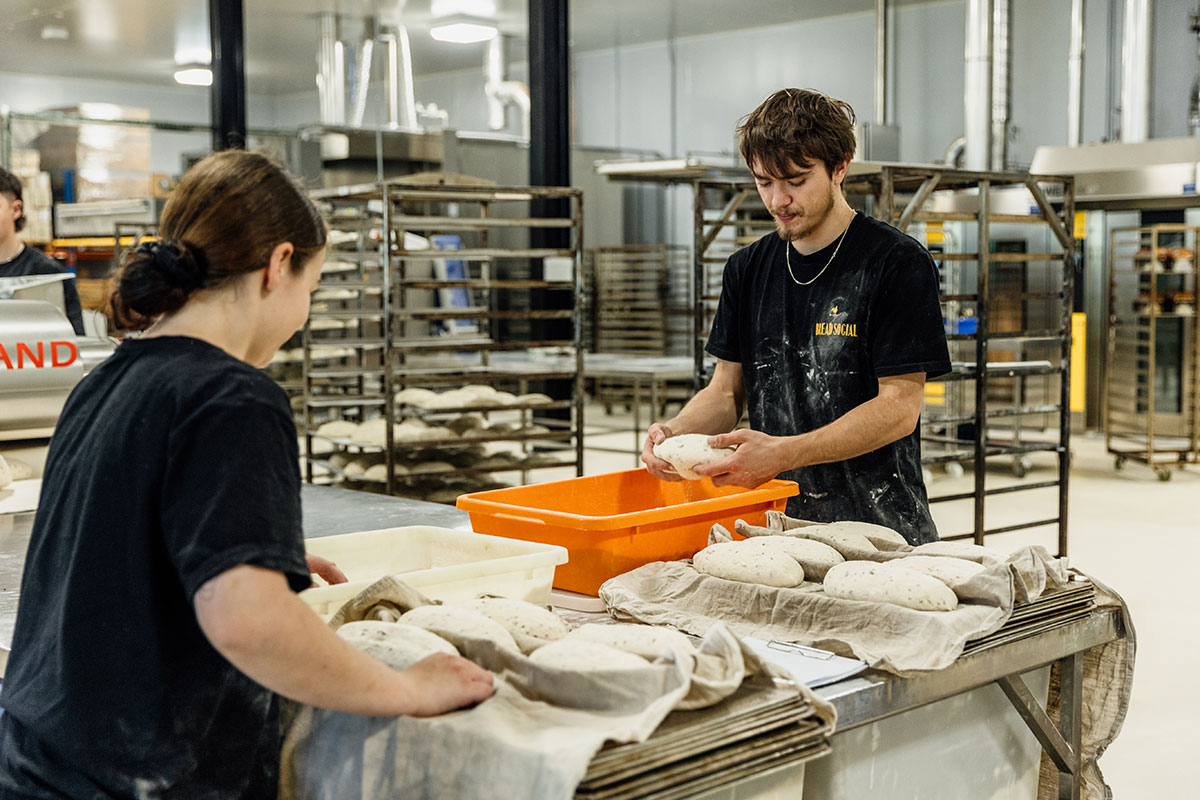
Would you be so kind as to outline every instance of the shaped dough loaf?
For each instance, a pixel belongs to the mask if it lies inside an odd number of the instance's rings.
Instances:
[[[838,521],[821,525],[822,529],[827,532],[838,531],[856,533],[863,535],[877,548],[881,550],[893,550],[904,549],[908,547],[908,543],[901,534],[890,528],[872,523],[857,521]]]
[[[708,443],[709,436],[704,434],[681,434],[668,438],[653,447],[654,455],[671,464],[676,473],[687,480],[697,480],[704,477],[693,472],[695,466],[710,464],[723,459],[734,453],[734,448],[713,448]]]
[[[695,658],[696,650],[688,636],[675,629],[632,623],[604,624],[590,623],[576,628],[566,637],[566,641],[580,640],[599,643],[634,654],[651,661],[667,653],[674,654],[678,657]]]
[[[844,562],[845,558],[834,548],[820,541],[792,536],[778,535],[749,537],[746,542],[783,552],[800,564],[806,577],[820,582],[832,566]]]
[[[915,570],[941,580],[953,589],[959,584],[982,572],[986,569],[982,564],[964,559],[944,556],[916,555],[911,555],[888,563],[910,569]]]
[[[693,559],[693,565],[697,571],[724,579],[777,587],[795,587],[804,581],[804,570],[794,559],[780,551],[743,541],[736,541],[713,544],[696,553]]]
[[[570,631],[569,626],[549,609],[522,601],[496,597],[492,598],[478,598],[461,605],[483,614],[504,627],[512,636],[522,651],[528,653],[547,643],[565,638]]]
[[[1002,554],[983,546],[965,542],[955,541],[938,541],[921,545],[913,549],[912,554],[917,555],[944,556],[960,558],[981,563],[987,567],[1005,560]]]
[[[945,583],[928,575],[890,563],[885,564],[863,561],[848,561],[830,568],[824,579],[824,591],[828,596],[843,599],[892,604],[922,611],[949,611],[957,607],[957,597]]]
[[[408,624],[373,621],[358,621],[345,624],[337,629],[337,634],[357,648],[376,658],[396,670],[402,671],[428,656],[438,652],[458,655],[458,651],[448,642],[430,631]]]
[[[644,658],[629,652],[596,642],[576,639],[563,639],[546,645],[536,650],[530,657],[531,661],[547,667],[580,672],[592,672],[638,670],[648,667],[648,663]]]
[[[508,630],[494,620],[479,612],[463,606],[429,605],[413,609],[402,615],[399,622],[403,624],[410,624],[433,632],[462,650],[464,639],[482,639],[490,641],[500,647],[514,651],[518,650],[517,644]]]

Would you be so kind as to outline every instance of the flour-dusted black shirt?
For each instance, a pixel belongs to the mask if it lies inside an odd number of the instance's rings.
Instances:
[[[854,217],[831,264],[837,243],[803,258],[793,248],[790,261],[796,280],[813,283],[802,287],[788,274],[785,243],[773,232],[734,254],[725,265],[722,294],[706,350],[716,357],[741,364],[752,428],[776,436],[798,435],[827,425],[878,394],[878,378],[921,372],[932,378],[951,369],[938,297],[936,269],[927,251],[916,241],[885,224],[859,214]],[[787,503],[790,515],[816,521],[859,520],[890,526],[915,544],[937,539],[921,472],[919,430],[896,442],[847,461],[809,466],[779,476],[799,482],[800,493]]]
[[[287,399],[279,387],[259,371],[204,342],[186,337],[128,340],[80,382],[68,400],[51,443],[25,568],[11,655],[0,700],[0,795],[88,798],[272,798],[276,792],[279,758],[277,697],[233,668],[210,644],[198,624],[191,601],[204,582],[241,564],[281,571],[297,592],[309,585],[302,537],[297,439]]]
[[[66,272],[59,264],[34,248],[26,245],[17,256],[7,262],[0,262],[0,277],[21,277],[35,275],[59,274]],[[74,277],[62,282],[63,287],[65,312],[76,334],[80,336],[84,334],[80,299]]]

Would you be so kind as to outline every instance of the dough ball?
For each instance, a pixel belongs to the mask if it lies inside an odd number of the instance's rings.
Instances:
[[[350,437],[354,442],[369,446],[384,447],[386,442],[387,420],[381,417],[365,421],[357,425],[354,435]]]
[[[864,534],[851,530],[833,528],[831,531],[828,525],[821,524],[796,529],[797,534],[806,538],[811,538],[831,546],[848,559],[852,559],[862,557],[864,553],[876,552],[878,549]]]
[[[872,523],[857,521],[838,521],[822,525],[824,531],[840,531],[862,534],[878,549],[891,551],[908,548],[908,542],[902,535],[890,528]]]
[[[534,393],[519,394],[515,399],[515,403],[530,405],[546,405],[554,402],[551,397],[543,393]]]
[[[659,458],[670,463],[677,474],[686,479],[696,480],[702,477],[693,471],[696,466],[710,464],[723,459],[733,454],[734,448],[713,448],[708,443],[709,436],[702,434],[681,434],[668,438],[653,447],[653,453]]]
[[[804,569],[792,558],[782,552],[744,541],[734,541],[710,545],[697,553],[693,559],[693,566],[697,571],[724,579],[777,587],[795,587],[804,581]]]
[[[0,488],[8,487],[14,480],[12,472],[7,462],[3,456],[0,456]]]
[[[595,672],[638,670],[648,667],[648,662],[642,657],[601,643],[575,639],[567,639],[548,644],[535,650],[529,659],[542,666],[578,672]]]
[[[531,652],[543,644],[565,638],[570,632],[569,626],[551,611],[541,606],[522,601],[496,597],[492,598],[478,598],[461,605],[485,615],[505,628],[516,641],[523,652]]]
[[[358,621],[345,624],[337,629],[337,634],[357,648],[376,658],[396,670],[402,671],[428,656],[438,652],[458,655],[456,648],[446,640],[427,630],[407,624],[373,621]]]
[[[925,574],[890,563],[886,564],[864,561],[848,561],[830,568],[824,580],[824,591],[829,596],[841,599],[893,604],[921,611],[949,611],[957,607],[957,597],[942,581]]]
[[[461,606],[427,605],[410,610],[400,617],[400,622],[410,624],[435,633],[453,644],[461,650],[465,639],[482,639],[491,641],[499,647],[514,651],[518,650],[517,644],[506,628],[487,616],[473,609]]]
[[[694,658],[696,653],[694,645],[688,636],[674,629],[634,623],[605,624],[589,623],[572,630],[565,641],[579,640],[599,643],[634,654],[651,661],[667,653],[675,654],[677,659],[681,657]]]
[[[466,431],[481,429],[485,426],[485,422],[482,417],[477,414],[463,414],[449,421],[445,426],[453,431],[456,436],[463,436]]]
[[[776,535],[750,537],[744,540],[748,543],[780,551],[793,559],[800,564],[806,577],[818,581],[822,580],[830,568],[836,564],[844,562],[845,558],[834,548],[822,542],[793,536]]]

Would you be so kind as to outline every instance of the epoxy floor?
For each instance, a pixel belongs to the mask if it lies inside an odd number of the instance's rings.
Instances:
[[[1130,608],[1138,645],[1130,707],[1121,734],[1098,762],[1116,798],[1185,797],[1194,793],[1196,726],[1200,705],[1194,685],[1194,665],[1200,662],[1200,629],[1191,598],[1200,562],[1200,466],[1175,469],[1171,481],[1161,482],[1150,469],[1131,462],[1118,472],[1101,436],[1081,435],[1072,439],[1073,464],[1069,485],[1068,555],[1071,565],[1097,578],[1123,596]],[[592,405],[586,410],[585,473],[592,474],[635,467],[629,414],[606,415],[602,406]],[[986,528],[1053,517],[1057,500],[1055,489],[1039,489],[989,498]],[[1054,479],[1054,457],[1035,454],[1029,474],[1018,480],[1006,463],[998,462],[988,473],[988,488]],[[989,536],[986,545],[1008,551],[1027,544],[1040,544],[1053,554],[1059,549],[1055,529],[1041,528]],[[934,516],[943,536],[968,531],[973,516],[971,502],[933,504]],[[972,491],[973,472],[953,477],[938,469],[929,484],[930,496]],[[623,448],[625,453],[600,452],[592,447]],[[623,426],[623,432],[605,432],[609,428]],[[545,479],[571,476],[546,474]]]

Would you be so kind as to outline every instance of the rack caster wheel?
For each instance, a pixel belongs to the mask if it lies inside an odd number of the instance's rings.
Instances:
[[[1169,468],[1159,467],[1154,469],[1159,481],[1165,482],[1171,480],[1172,474]]]
[[[945,469],[947,475],[952,478],[959,478],[963,476],[965,471],[963,466],[956,462],[950,462],[946,464]]]
[[[1117,471],[1122,471],[1127,463],[1127,459],[1118,455],[1114,460],[1114,469]]]

